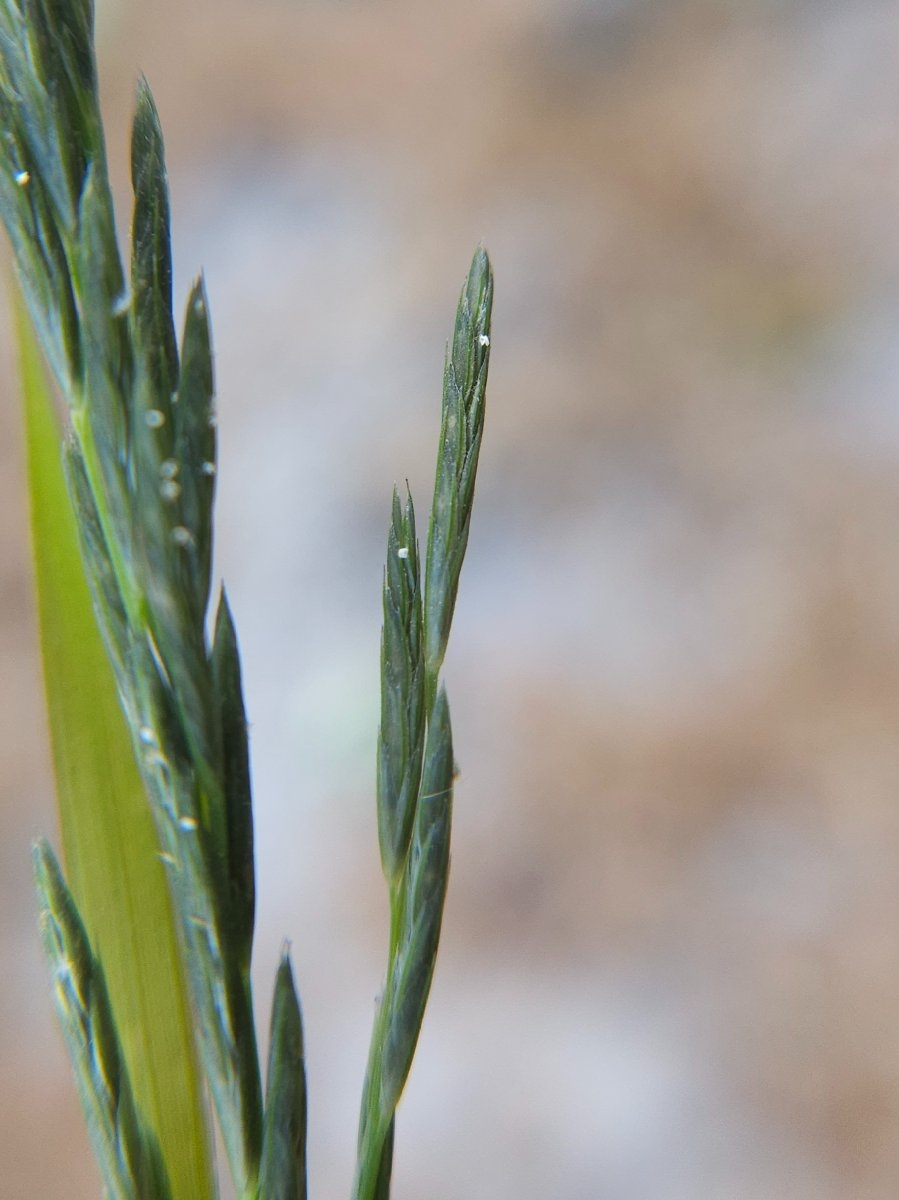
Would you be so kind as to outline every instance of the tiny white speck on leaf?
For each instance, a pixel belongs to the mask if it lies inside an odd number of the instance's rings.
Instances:
[[[400,547],[397,551],[397,557],[401,559],[408,559],[409,555],[409,547]]]
[[[490,346],[490,340],[489,336],[485,334],[480,334],[478,340],[480,346],[485,348]]]

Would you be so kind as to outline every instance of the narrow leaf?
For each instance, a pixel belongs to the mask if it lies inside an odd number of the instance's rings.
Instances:
[[[260,1175],[259,1200],[306,1200],[306,1096],[302,1023],[289,960],[285,953],[277,974],[272,1013],[262,1158]]]
[[[177,404],[173,409],[175,440],[172,478],[180,488],[180,521],[193,540],[194,552],[190,560],[195,566],[188,593],[193,599],[200,624],[208,604],[212,553],[212,512],[216,466],[216,442],[213,406],[214,396],[214,377],[208,305],[203,282],[201,277],[195,282],[188,300],[182,338],[182,353]]]
[[[242,970],[249,976],[255,909],[255,894],[252,805],[246,716],[243,701],[240,662],[235,629],[225,593],[223,588],[217,613],[212,654],[213,686],[220,705],[225,783],[225,800],[227,824],[229,893],[228,900],[230,923],[241,949],[239,957]]]
[[[453,341],[445,363],[442,418],[435,485],[427,547],[424,613],[429,705],[433,701],[449,635],[463,559],[467,546],[477,467],[484,422],[485,394],[489,361],[493,282],[491,266],[484,248],[477,248],[458,303]]]
[[[71,885],[96,955],[103,961],[110,999],[139,1114],[161,1146],[174,1200],[208,1200],[213,1194],[207,1123],[201,1096],[189,1011],[164,868],[158,857],[156,834],[85,583],[74,519],[60,460],[60,431],[33,337],[20,310],[18,327],[28,455],[28,473],[42,653],[63,848]]]
[[[403,507],[394,491],[383,593],[383,626],[381,650],[381,716],[377,760],[377,803],[379,838],[383,870],[389,883],[396,883],[404,865],[411,837],[421,772],[425,727],[424,670],[422,650],[422,620],[417,539],[411,495]]]
[[[428,730],[426,751],[412,845],[408,861],[403,921],[396,961],[390,977],[389,1017],[383,1049],[381,1096],[383,1111],[391,1113],[398,1102],[412,1062],[422,1024],[437,955],[448,876],[454,767],[450,716],[445,691],[440,688]]]
[[[131,278],[135,338],[152,383],[152,390],[166,413],[177,378],[177,346],[172,316],[172,272],[168,186],[165,169],[163,136],[156,107],[148,84],[142,77],[138,85],[132,135],[131,167],[134,196]]]
[[[390,1200],[390,1187],[392,1174],[395,1130],[395,1117],[391,1121],[384,1142],[379,1169],[377,1175],[372,1200]]]
[[[76,905],[48,843],[42,842],[34,850],[35,880],[39,898],[42,940],[53,974],[56,1007],[73,1064],[91,1142],[109,1195],[119,1200],[170,1200],[171,1193],[157,1140],[139,1117],[101,966],[94,954]]]

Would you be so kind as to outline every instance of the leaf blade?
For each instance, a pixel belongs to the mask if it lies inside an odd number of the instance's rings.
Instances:
[[[263,1148],[259,1182],[259,1200],[306,1200],[306,1091],[302,1021],[288,954],[285,950],[277,974],[272,1009]]]
[[[51,968],[57,1012],[69,1050],[89,1134],[108,1194],[122,1200],[171,1200],[171,1193],[158,1144],[138,1115],[102,968],[92,949],[79,912],[49,844],[40,841],[34,848],[35,883],[40,905],[40,926],[46,956]]]
[[[158,857],[156,833],[94,615],[79,552],[78,535],[60,460],[58,423],[34,338],[19,306],[17,339],[22,375],[32,533],[44,678],[63,847],[71,886],[104,970],[138,1106],[162,1148],[175,1200],[211,1200],[214,1194],[207,1120],[202,1100],[189,1009],[164,868]]]

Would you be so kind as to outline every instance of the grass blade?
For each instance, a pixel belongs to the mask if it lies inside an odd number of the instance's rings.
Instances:
[[[485,410],[485,393],[489,363],[493,284],[492,268],[484,248],[477,248],[458,305],[453,339],[445,362],[442,419],[435,486],[427,544],[424,601],[424,633],[428,704],[433,704],[451,625],[461,569],[467,545]]]
[[[63,848],[69,879],[97,958],[103,962],[110,999],[139,1113],[161,1145],[174,1200],[207,1200],[214,1195],[205,1111],[202,1101],[187,996],[164,869],[158,857],[156,833],[94,615],[79,553],[77,532],[60,459],[60,430],[34,338],[20,309],[18,326],[28,458],[28,476],[41,643]]]
[[[276,980],[272,1011],[263,1144],[258,1200],[306,1200],[306,1095],[302,1022],[289,959],[286,953],[282,957]]]
[[[383,870],[388,881],[396,886],[402,873],[410,841],[421,774],[425,731],[425,707],[421,601],[418,548],[411,495],[403,507],[394,491],[391,527],[389,531],[383,593],[383,627],[381,653],[381,720],[378,742],[377,773],[379,838]]]
[[[75,1071],[88,1131],[108,1194],[118,1200],[171,1200],[171,1193],[158,1142],[139,1116],[109,999],[103,971],[93,951],[75,903],[48,843],[40,842],[34,850],[35,882],[39,897],[42,940],[53,974],[56,1007]]]

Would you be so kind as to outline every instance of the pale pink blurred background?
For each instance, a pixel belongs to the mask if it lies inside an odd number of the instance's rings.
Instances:
[[[180,309],[192,272],[206,269],[217,349],[221,443],[219,551],[241,634],[254,752],[260,893],[256,986],[262,1027],[281,938],[292,941],[309,1042],[311,1196],[326,1200],[349,1195],[358,1097],[386,936],[372,797],[382,543],[392,483],[408,476],[422,512],[429,497],[444,342],[472,247],[485,240],[498,277],[490,399],[478,502],[447,673],[460,763],[452,887],[432,1004],[398,1129],[394,1200],[893,1200],[899,1189],[899,6],[893,1],[461,0],[447,7],[416,0],[105,1],[98,12],[112,162],[125,186],[127,122],[136,72],[150,77],[168,138]],[[89,1200],[99,1193],[37,946],[28,843],[54,823],[39,692],[14,374],[4,334],[0,502],[0,648],[4,678],[0,791],[0,1187],[1,1200]]]

